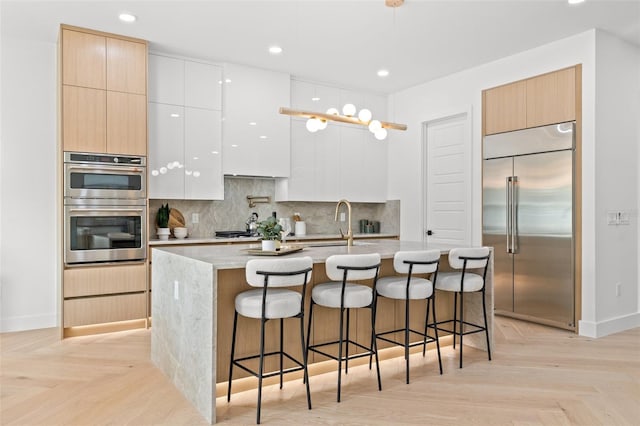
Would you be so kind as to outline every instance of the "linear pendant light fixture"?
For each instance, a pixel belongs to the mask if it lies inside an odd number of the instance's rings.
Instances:
[[[352,104],[344,104],[342,111],[342,116],[336,108],[330,108],[324,113],[300,110],[283,107],[279,109],[280,114],[293,116],[307,118],[306,126],[308,131],[313,132],[327,128],[327,121],[331,121],[366,126],[371,131],[378,140],[384,140],[387,136],[387,129],[402,130],[407,130],[407,125],[398,123],[384,122],[373,118],[370,110],[366,109],[361,109],[356,116],[356,107]],[[404,0],[385,0],[385,5],[389,7],[395,8],[403,5]],[[379,70],[377,74],[381,77],[389,75],[387,70],[383,76]]]

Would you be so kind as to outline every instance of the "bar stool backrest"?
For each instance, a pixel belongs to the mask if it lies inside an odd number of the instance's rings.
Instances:
[[[397,273],[408,274],[412,262],[434,262],[427,264],[414,264],[411,270],[412,274],[422,274],[431,273],[437,270],[438,266],[437,262],[441,255],[440,250],[402,251],[397,252],[394,257],[394,268]]]
[[[249,285],[255,287],[263,287],[265,283],[265,275],[269,274],[268,281],[268,288],[279,287],[297,286],[309,283],[311,278],[313,262],[312,257],[306,256],[305,257],[284,259],[253,259],[248,261],[246,265],[246,280]],[[308,270],[305,281],[300,277]]]
[[[372,254],[359,254],[333,255],[327,258],[325,264],[326,273],[330,280],[335,281],[342,281],[344,276],[344,268],[357,267],[372,267],[365,270],[355,270],[349,269],[347,272],[347,280],[362,280],[375,278],[377,272],[377,268],[381,258],[377,252]],[[343,269],[337,268],[342,266]]]
[[[463,269],[465,260],[460,258],[469,257],[485,258],[478,260],[467,260],[466,269],[485,268],[488,262],[488,258],[490,251],[488,247],[478,247],[476,248],[455,248],[450,250],[449,255],[449,263],[452,268],[457,269]]]

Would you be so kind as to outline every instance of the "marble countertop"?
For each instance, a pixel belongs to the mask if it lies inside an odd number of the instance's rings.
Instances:
[[[170,238],[169,240],[149,239],[149,246],[157,246],[195,244],[214,244],[237,243],[256,243],[261,240],[257,237],[222,238],[214,237],[189,237],[182,239]],[[342,238],[339,234],[308,234],[304,236],[291,236],[286,239],[289,241],[325,240],[334,240]],[[359,239],[398,238],[397,234],[387,234],[379,233],[377,234],[354,234],[354,238]]]
[[[383,259],[388,258],[393,258],[396,252],[403,250],[438,249],[447,254],[453,246],[438,245],[419,242],[402,241],[389,239],[369,239],[365,241],[355,241],[354,246],[336,245],[341,242],[311,242],[294,244],[303,246],[304,250],[286,255],[287,258],[294,257],[310,256],[315,263],[324,263],[328,256],[338,254],[358,254],[379,253]],[[159,250],[211,264],[215,269],[229,269],[244,268],[248,260],[256,258],[279,258],[275,256],[261,256],[249,255],[246,250],[252,248],[260,248],[258,243],[252,244],[214,245],[169,246],[153,248],[153,250]]]

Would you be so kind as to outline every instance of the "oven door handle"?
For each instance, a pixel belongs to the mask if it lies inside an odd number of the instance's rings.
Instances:
[[[68,166],[68,171],[76,171],[85,172],[89,171],[93,172],[102,171],[125,172],[131,172],[142,173],[144,170],[138,167],[122,166],[113,167],[107,166]]]
[[[80,212],[85,212],[83,213],[92,212],[119,212],[132,213],[130,212],[144,213],[144,209],[140,208],[102,208],[92,207],[87,209],[73,208],[68,209],[69,213]]]

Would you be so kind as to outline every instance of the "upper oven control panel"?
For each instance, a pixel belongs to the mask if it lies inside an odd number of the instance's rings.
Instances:
[[[120,165],[135,165],[146,166],[146,157],[142,156],[122,156],[107,154],[86,153],[68,152],[64,152],[64,162],[69,163],[74,163]]]

